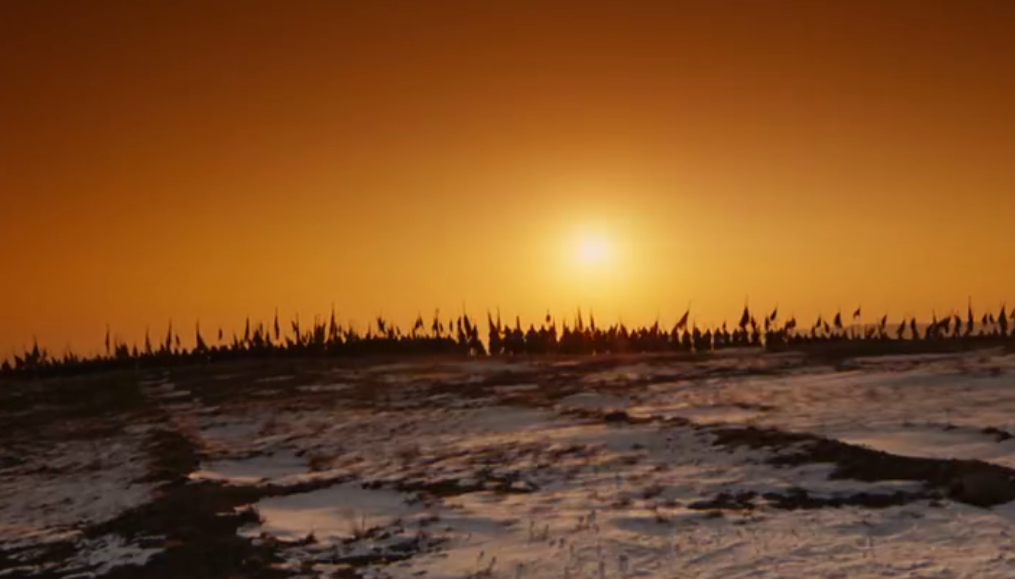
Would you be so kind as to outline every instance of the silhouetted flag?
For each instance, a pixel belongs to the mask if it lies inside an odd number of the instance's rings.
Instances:
[[[841,312],[837,313],[833,321],[834,325],[836,329],[842,329],[843,325],[842,324],[841,316]]]
[[[243,337],[243,344],[249,344],[251,336],[251,331],[250,320],[248,316],[245,321],[245,327]]]
[[[906,321],[907,320],[903,319],[896,331],[897,336],[900,340],[904,337],[904,333],[906,328]]]
[[[676,331],[682,330],[686,329],[688,323],[690,310],[688,308],[678,321],[675,326]],[[725,321],[724,324],[725,327]]]
[[[107,356],[110,354],[111,348],[111,344],[110,329],[108,324],[107,324],[105,336],[105,349]]]
[[[218,341],[221,343],[224,337],[224,336],[222,328],[219,328],[218,331]]]
[[[277,307],[274,313],[273,324],[274,335],[276,341],[279,341],[281,337],[281,333],[278,312]]]
[[[147,327],[145,332],[144,347],[144,351],[146,355],[152,355],[152,347],[150,337],[149,329]]]
[[[768,319],[771,322],[775,322],[778,316],[778,307],[777,305],[770,315]]]
[[[745,305],[741,318],[739,322],[739,327],[745,330],[749,323],[751,318],[749,308]]]
[[[853,314],[853,320],[857,319],[861,317],[861,311],[862,313],[861,307],[858,307]]]
[[[887,325],[888,317],[886,313],[882,318],[879,325],[882,331],[884,331]]]
[[[917,325],[915,317],[911,318],[909,324],[912,337],[914,340],[919,338],[919,334],[918,332]]]

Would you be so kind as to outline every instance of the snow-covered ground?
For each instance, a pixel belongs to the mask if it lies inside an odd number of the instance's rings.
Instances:
[[[276,549],[282,560],[274,565],[302,577],[328,577],[340,569],[369,577],[580,578],[930,577],[1015,578],[1015,502],[984,509],[948,499],[948,492],[914,480],[855,480],[835,476],[836,464],[777,460],[800,449],[720,444],[720,429],[762,427],[820,436],[901,456],[941,459],[974,459],[1015,469],[1015,356],[999,351],[966,354],[855,359],[832,368],[792,356],[726,355],[695,361],[652,357],[620,361],[498,361],[405,363],[322,373],[314,379],[281,372],[252,379],[241,395],[222,396],[213,379],[177,385],[165,380],[143,384],[145,397],[165,415],[164,424],[187,436],[201,459],[183,484],[249,490],[251,499],[234,507],[258,516],[235,531],[241,538]],[[135,425],[131,432],[97,446],[72,441],[31,459],[55,470],[14,466],[0,471],[0,552],[73,533],[149,501],[153,483],[138,483],[149,460],[138,442],[145,425]],[[81,538],[77,559],[96,577],[121,564],[143,565],[156,550],[134,545],[115,535]]]

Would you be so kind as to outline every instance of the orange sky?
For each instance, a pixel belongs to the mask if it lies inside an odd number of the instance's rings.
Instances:
[[[245,316],[326,314],[334,302],[342,320],[367,321],[379,312],[403,322],[434,307],[483,315],[488,306],[527,318],[592,306],[604,321],[675,321],[690,300],[702,323],[736,317],[744,301],[808,317],[863,303],[869,317],[964,308],[967,297],[992,306],[1015,298],[1015,171],[1015,5],[1001,1],[527,2],[462,1],[136,2],[0,2],[0,245],[4,253],[0,292],[0,359],[37,337],[52,348],[96,349],[108,322],[122,339],[140,339],[147,324],[159,335],[171,317],[179,326],[238,327]],[[612,245],[609,264],[578,264],[571,241],[584,230],[594,230]]]

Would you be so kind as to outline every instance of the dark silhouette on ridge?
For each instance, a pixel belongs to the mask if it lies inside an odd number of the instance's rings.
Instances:
[[[930,323],[922,327],[913,316],[904,317],[890,335],[887,313],[875,324],[844,327],[841,312],[837,312],[831,325],[820,315],[810,328],[800,332],[793,315],[780,325],[778,306],[759,323],[747,305],[732,332],[725,322],[714,328],[702,328],[692,321],[690,307],[668,331],[656,320],[648,327],[629,327],[621,321],[605,327],[597,324],[594,313],[588,311],[588,323],[580,308],[572,321],[558,321],[548,312],[540,324],[524,326],[517,316],[513,328],[502,323],[500,312],[487,312],[485,343],[480,337],[479,325],[466,313],[443,322],[440,311],[435,311],[428,329],[423,316],[418,314],[408,334],[379,315],[364,333],[338,323],[333,307],[328,321],[316,316],[311,327],[305,329],[297,315],[290,322],[291,332],[285,335],[276,310],[271,326],[245,319],[242,337],[234,335],[229,344],[219,328],[217,343],[209,344],[203,336],[199,321],[195,326],[193,348],[185,349],[170,320],[164,340],[155,350],[147,328],[142,349],[122,343],[107,325],[103,353],[86,359],[68,350],[60,357],[52,356],[34,340],[31,347],[0,364],[0,377],[32,377],[72,375],[81,372],[164,367],[189,364],[206,364],[221,361],[266,358],[328,357],[347,358],[419,356],[500,356],[601,355],[627,353],[703,353],[735,348],[763,348],[773,351],[827,347],[846,344],[869,353],[979,347],[1015,343],[1015,332],[1009,332],[1009,319],[1015,319],[1004,304],[998,314],[984,313],[977,326],[971,301],[967,306],[966,321],[953,312],[939,320],[935,312]],[[859,306],[852,315],[855,320],[862,316]]]

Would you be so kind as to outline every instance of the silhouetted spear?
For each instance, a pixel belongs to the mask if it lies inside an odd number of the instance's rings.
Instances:
[[[313,330],[312,342],[318,349],[323,348],[326,342],[327,332],[327,326],[322,322],[315,322]]]
[[[274,314],[273,323],[273,327],[275,339],[278,342],[281,338],[281,333],[277,307],[276,307]]]
[[[440,310],[436,309],[435,311],[431,329],[436,337],[443,337],[446,327],[443,322],[440,318]]]
[[[44,357],[40,349],[36,338],[33,336],[33,346],[31,351],[29,355],[29,358],[32,364],[37,364],[41,362]]]
[[[144,350],[145,354],[149,356],[152,355],[152,346],[150,338],[149,330],[146,326],[144,341]]]
[[[196,324],[195,336],[195,340],[196,344],[195,349],[198,353],[204,353],[207,349],[206,345],[201,334],[199,321]]]
[[[168,327],[166,336],[165,341],[163,345],[163,353],[171,353],[173,345],[173,330],[172,321],[170,320]]]
[[[327,341],[330,343],[337,343],[340,339],[341,329],[337,323],[334,306],[333,305],[329,321],[328,333],[328,337]],[[422,319],[420,315],[420,324],[422,324]]]
[[[105,347],[106,355],[109,356],[111,352],[110,329],[107,323],[104,343]]]

